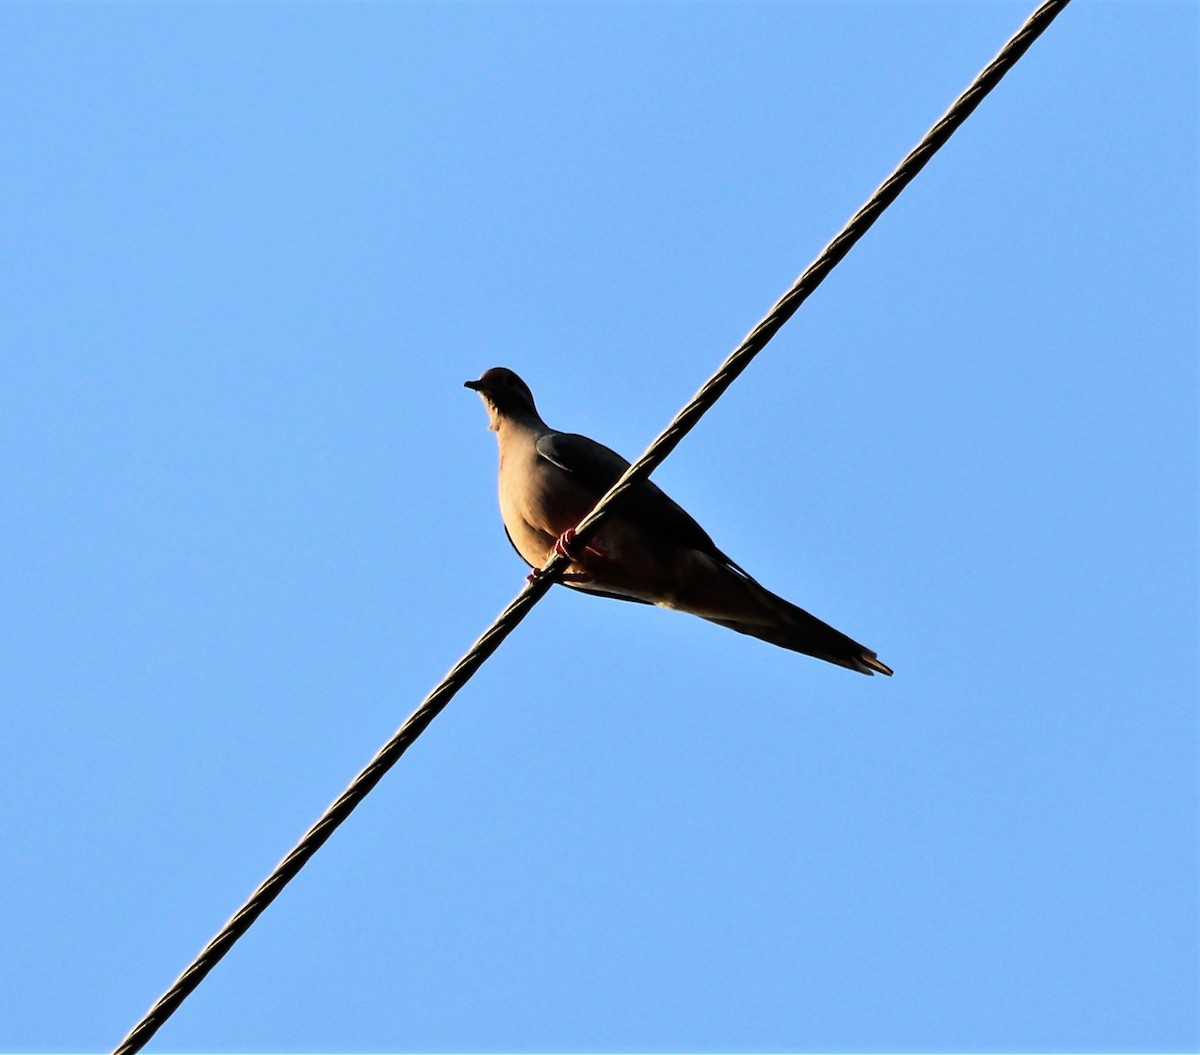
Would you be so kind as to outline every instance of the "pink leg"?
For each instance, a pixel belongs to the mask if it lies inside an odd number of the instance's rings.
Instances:
[[[554,548],[556,553],[571,560],[575,560],[576,554],[573,552],[574,548],[574,539],[575,533],[573,528],[567,530],[556,540]]]
[[[575,530],[571,528],[564,532],[556,541],[554,549],[556,553],[575,562],[581,555],[575,542]],[[589,553],[600,558],[607,557],[607,550],[598,540],[594,540],[583,546],[583,553]]]

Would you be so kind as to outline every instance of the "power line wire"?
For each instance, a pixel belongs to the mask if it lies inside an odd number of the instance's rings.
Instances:
[[[580,545],[595,533],[610,508],[660,464],[896,198],[1071,0],[1046,0],[1030,17],[863,205],[678,414],[578,525],[575,534]],[[133,1055],[141,1049],[396,762],[551,587],[569,562],[564,556],[554,555],[533,581],[529,582],[284,858],[114,1050],[113,1055]]]

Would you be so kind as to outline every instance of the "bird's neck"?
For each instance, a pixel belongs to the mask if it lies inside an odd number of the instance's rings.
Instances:
[[[532,435],[535,439],[551,431],[535,412],[519,414],[504,414],[492,413],[489,428],[498,433],[498,438],[521,435]]]

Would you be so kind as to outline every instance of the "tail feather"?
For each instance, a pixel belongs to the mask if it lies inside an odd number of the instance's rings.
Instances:
[[[773,617],[770,622],[707,617],[712,622],[790,650],[805,654],[869,676],[878,673],[889,676],[893,674],[892,669],[878,659],[876,653],[807,612],[752,581],[757,598]]]
[[[635,565],[627,560],[608,566],[598,565],[603,573],[577,587],[586,591],[627,600],[638,600],[689,613],[725,627],[796,652],[802,653],[867,675],[894,673],[874,652],[839,631],[763,587],[744,570],[720,552],[674,546],[666,556],[660,554]]]

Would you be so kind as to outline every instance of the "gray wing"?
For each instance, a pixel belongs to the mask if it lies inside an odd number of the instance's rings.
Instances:
[[[634,524],[646,537],[664,547],[682,546],[698,550],[736,568],[735,564],[717,548],[703,528],[683,509],[648,479],[623,498],[619,510],[621,516]],[[630,465],[623,457],[600,443],[580,435],[556,433],[545,434],[535,442],[538,455],[570,474],[599,499],[617,480]]]

